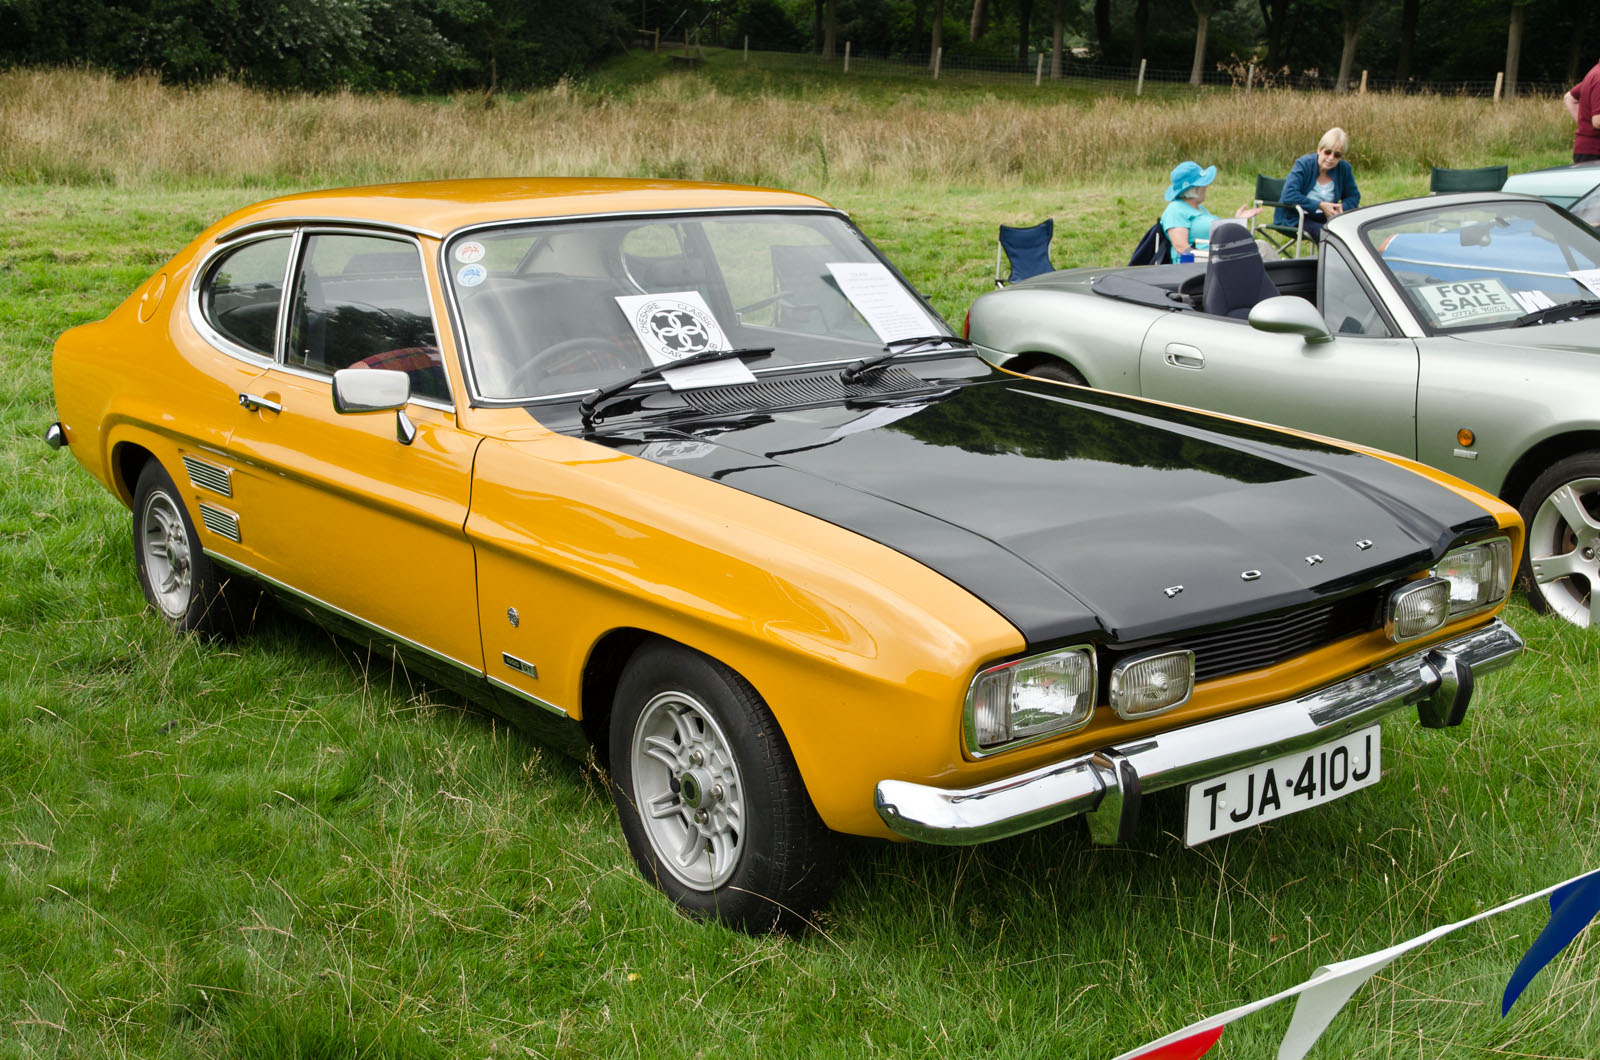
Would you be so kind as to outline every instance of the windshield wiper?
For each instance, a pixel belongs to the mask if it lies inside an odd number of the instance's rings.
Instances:
[[[1509,327],[1519,327],[1553,322],[1587,316],[1600,312],[1600,299],[1590,298],[1572,301],[1530,312],[1510,322]]]
[[[762,358],[771,355],[775,347],[749,347],[747,348],[703,351],[668,363],[652,366],[620,381],[598,388],[584,397],[579,404],[580,416],[584,427],[592,427],[595,410],[600,403],[629,389],[641,382],[660,377],[664,372],[681,368],[733,359],[745,360]]]
[[[880,367],[889,361],[905,354],[919,351],[936,343],[946,343],[966,349],[972,349],[971,343],[952,335],[938,334],[892,340],[884,344],[884,352],[855,362],[845,368],[841,374],[841,381],[847,384]]]

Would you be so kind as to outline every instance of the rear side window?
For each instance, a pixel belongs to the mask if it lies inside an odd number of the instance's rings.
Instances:
[[[272,357],[291,240],[286,235],[250,242],[222,256],[211,268],[202,288],[201,309],[206,322],[222,336],[249,351],[268,357]]]

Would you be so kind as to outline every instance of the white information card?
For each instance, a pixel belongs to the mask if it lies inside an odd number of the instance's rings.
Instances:
[[[917,298],[881,263],[827,263],[829,269],[843,294],[884,342],[941,333],[943,329],[935,324]]]

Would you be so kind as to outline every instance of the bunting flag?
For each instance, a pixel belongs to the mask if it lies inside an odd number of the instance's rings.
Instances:
[[[1507,985],[1502,1002],[1502,1019],[1506,1016],[1521,993],[1537,974],[1600,914],[1600,869],[1557,887],[1550,896],[1551,913],[1549,922],[1514,970]]]
[[[1278,1060],[1302,1060],[1353,994],[1380,970],[1401,955],[1469,925],[1550,896],[1551,919],[1513,973],[1503,1000],[1503,1015],[1534,976],[1583,931],[1600,910],[1600,870],[1595,870],[1371,954],[1318,968],[1304,983],[1201,1021],[1121,1055],[1114,1060],[1194,1060],[1210,1049],[1227,1025],[1244,1016],[1291,997],[1298,998],[1290,1025],[1278,1052]]]

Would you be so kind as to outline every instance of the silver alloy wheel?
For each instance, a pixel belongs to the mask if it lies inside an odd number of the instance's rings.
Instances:
[[[1531,570],[1539,593],[1554,613],[1579,626],[1600,625],[1596,607],[1600,602],[1600,513],[1600,478],[1589,477],[1564,483],[1550,493],[1541,503],[1530,524],[1527,545]]]
[[[139,517],[139,536],[150,589],[157,604],[168,617],[177,620],[182,619],[189,608],[193,593],[191,545],[183,517],[172,497],[159,488],[149,493]]]
[[[743,846],[746,810],[741,776],[729,742],[709,710],[699,700],[683,691],[667,691],[654,696],[642,709],[631,743],[631,769],[639,816],[659,864],[686,886],[708,892],[725,885],[738,865]]]

